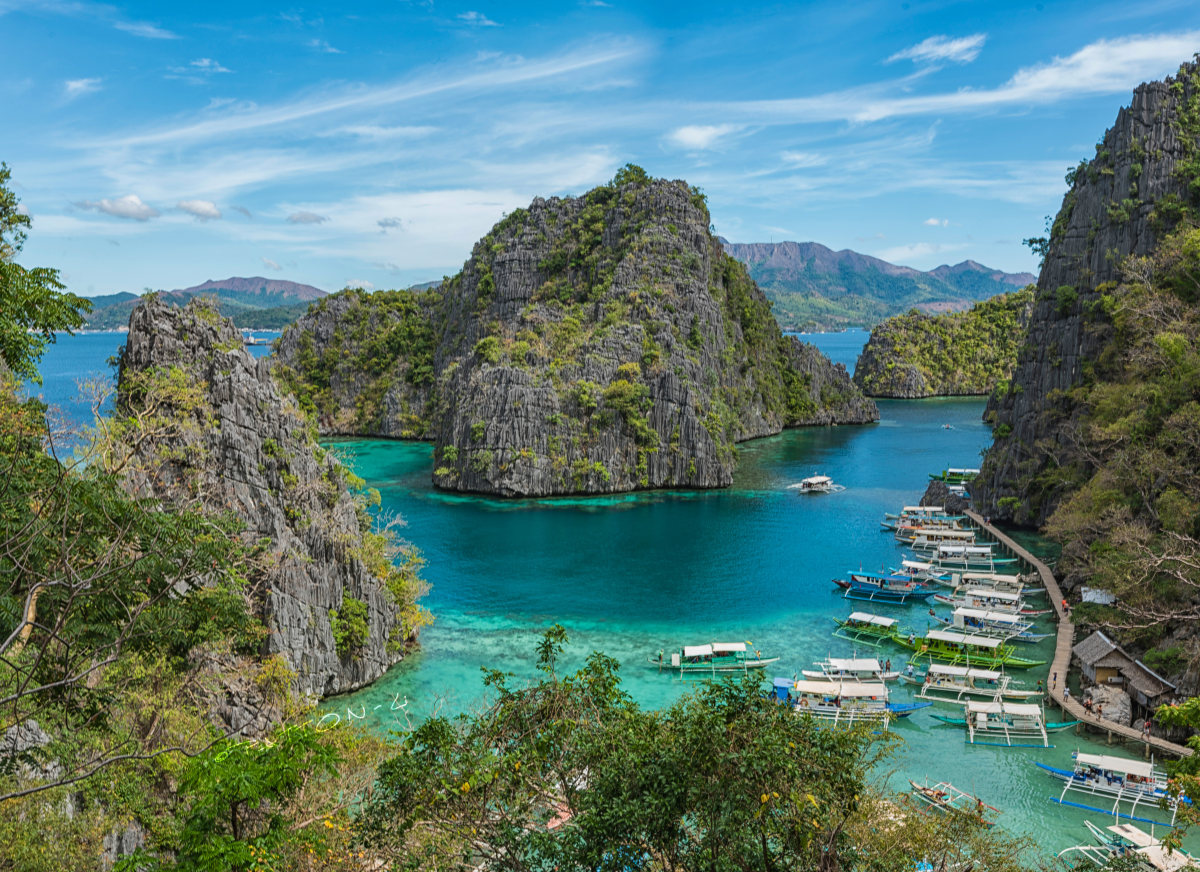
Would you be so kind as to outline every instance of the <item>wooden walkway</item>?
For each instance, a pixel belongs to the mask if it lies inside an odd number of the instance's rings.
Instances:
[[[1152,735],[1148,741],[1139,730],[1100,718],[1084,709],[1077,698],[1063,699],[1074,642],[1074,626],[1064,608],[1064,598],[1056,579],[1047,566],[1001,531],[986,522],[976,512],[969,510],[965,513],[986,533],[1035,570],[1046,589],[1058,619],[1056,645],[1048,682],[1049,699],[1073,719],[1081,721],[1089,727],[1107,733],[1110,743],[1114,735],[1143,746],[1145,755],[1149,756],[1150,751],[1173,756],[1190,756],[1193,752],[1191,748]]]

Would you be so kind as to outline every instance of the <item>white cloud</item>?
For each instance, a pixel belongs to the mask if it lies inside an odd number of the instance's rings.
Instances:
[[[217,206],[212,201],[202,200],[186,200],[178,203],[177,208],[194,216],[199,220],[214,220],[222,218],[222,214]]]
[[[113,26],[117,29],[135,36],[152,39],[176,40],[180,38],[177,34],[147,22],[130,22],[116,21]]]
[[[798,168],[819,166],[827,163],[827,158],[819,154],[806,152],[786,151],[780,154],[780,159],[791,167]]]
[[[986,34],[981,33],[955,39],[944,35],[932,36],[915,45],[901,51],[887,58],[886,62],[891,63],[899,60],[908,59],[918,63],[922,62],[931,63],[946,61],[966,63],[976,60],[986,40]]]
[[[158,217],[161,213],[145,203],[135,193],[116,199],[102,199],[98,201],[82,201],[75,204],[80,208],[101,212],[116,217],[144,222],[152,218]]]
[[[739,129],[736,125],[722,124],[718,125],[686,125],[671,132],[667,138],[673,143],[682,148],[693,150],[702,150],[710,148],[721,138]]]
[[[371,282],[364,279],[349,279],[344,283],[344,287],[349,288],[359,288],[370,291],[375,289],[375,285]]]
[[[947,244],[940,244],[923,242],[891,247],[873,252],[874,256],[889,262],[905,265],[912,265],[912,261],[919,261],[932,255],[959,250],[967,247],[965,243]]]
[[[393,126],[389,127],[376,125],[349,125],[325,131],[319,131],[317,135],[326,136],[341,136],[348,135],[370,140],[385,140],[415,138],[426,136],[437,132],[439,128],[432,126]]]
[[[488,27],[499,27],[498,23],[490,19],[485,15],[477,11],[468,11],[456,15],[459,20],[471,26]]]
[[[323,223],[327,221],[327,217],[308,211],[301,210],[288,215],[287,220],[289,223],[306,225]]]
[[[949,223],[948,219],[940,219],[933,217],[926,219],[923,223],[924,225],[934,227],[947,227]]]
[[[334,47],[324,40],[315,38],[307,42],[307,46],[322,53],[333,54],[343,54],[341,50]]]
[[[64,89],[67,99],[73,99],[86,94],[100,90],[102,79],[98,78],[85,78],[65,81],[64,85]]]
[[[281,265],[275,261],[265,257],[260,258],[264,266],[273,271],[281,271],[282,269]]]

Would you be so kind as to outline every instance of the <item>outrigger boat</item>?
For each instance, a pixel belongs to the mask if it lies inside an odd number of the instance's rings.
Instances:
[[[925,584],[905,576],[887,575],[876,573],[858,572],[849,574],[849,579],[832,579],[837,586],[845,589],[845,598],[901,604],[905,604],[912,600],[924,600],[933,595],[934,590]]]
[[[939,473],[933,473],[929,474],[930,479],[945,482],[949,484],[963,484],[970,483],[979,474],[980,470],[976,468],[948,468]]]
[[[877,647],[885,641],[894,641],[898,638],[897,620],[868,613],[855,611],[844,619],[833,619],[838,628],[832,635],[854,642],[860,642]]]
[[[985,803],[977,797],[959,789],[948,782],[939,782],[933,785],[917,783],[909,779],[914,797],[924,803],[944,813],[967,816],[990,828],[995,824],[995,817],[999,814],[999,810]]]
[[[969,588],[961,593],[949,594],[934,594],[935,601],[957,607],[965,607],[974,609],[1032,617],[1049,614],[1052,609],[1034,609],[1025,604],[1020,594],[983,588]]]
[[[945,515],[946,511],[944,506],[921,506],[903,506],[900,513],[885,513],[885,519],[892,520],[897,520],[911,517],[915,518]]]
[[[1050,637],[1051,633],[1032,633],[1032,622],[1014,614],[976,609],[960,605],[954,611],[951,617],[947,618],[934,614],[931,608],[930,613],[933,620],[945,626],[965,632],[998,637],[1006,641],[1029,643],[1035,643]]]
[[[956,717],[933,713],[935,719],[948,724],[968,727],[968,743],[1014,747],[1051,747],[1047,734],[1067,729],[1077,725],[1078,721],[1045,723],[1043,707],[1035,703],[1021,703],[998,700],[989,701],[972,700],[965,703],[963,717]]]
[[[968,572],[972,571],[987,572],[994,572],[998,566],[1009,566],[1018,562],[1018,557],[996,556],[990,547],[982,545],[961,545],[943,544],[925,551],[927,561],[944,571]],[[922,551],[915,542],[912,547],[916,551]]]
[[[830,476],[819,475],[815,475],[802,479],[797,485],[791,486],[801,493],[831,493],[845,488],[835,484]]]
[[[921,528],[963,530],[972,529],[969,525],[970,519],[963,515],[933,514],[918,515],[889,515],[880,523],[883,530],[898,531],[902,529]]]
[[[660,671],[664,669],[677,670],[682,674],[729,672],[761,668],[778,661],[779,657],[764,658],[759,651],[752,651],[746,642],[728,642],[689,646],[685,646],[677,652],[673,652],[664,660],[664,652],[660,649],[657,656],[648,658],[650,663],[657,665]]]
[[[879,725],[884,729],[892,718],[902,718],[921,708],[928,707],[930,703],[889,703],[887,686],[882,683],[868,683],[853,681],[798,680],[786,678],[775,678],[773,682],[773,694],[775,698],[791,705],[796,712],[809,714],[817,718],[848,726],[857,723],[867,722]]]
[[[895,533],[896,541],[918,550],[932,550],[941,544],[973,545],[977,539],[974,530],[966,530],[957,528],[920,525],[898,527]]]
[[[1029,701],[1041,699],[1044,694],[1039,690],[1016,689],[1011,687],[1011,677],[998,670],[990,670],[936,663],[931,663],[924,674],[903,674],[904,682],[920,685],[920,689],[916,694],[919,698],[953,703],[962,703],[974,698],[1007,701]]]
[[[1016,656],[1011,645],[1005,644],[998,638],[976,634],[969,634],[948,630],[929,630],[923,638],[911,633],[907,638],[897,633],[893,638],[897,643],[916,652],[910,660],[918,662],[922,659],[945,662],[954,665],[989,667],[1029,668],[1046,664],[1041,660],[1036,661]]]
[[[1180,802],[1190,804],[1190,800],[1184,796],[1174,798],[1170,795],[1166,774],[1152,763],[1107,755],[1100,755],[1075,752],[1073,769],[1060,768],[1037,762],[1037,766],[1052,776],[1065,782],[1062,794],[1053,801],[1116,816],[1124,815],[1132,820],[1155,823],[1152,819],[1135,816],[1139,812],[1146,814],[1154,811],[1164,815],[1169,813],[1173,825]],[[1069,801],[1065,798],[1069,792],[1096,797],[1105,808]],[[1159,805],[1165,801],[1165,810]]]
[[[877,683],[893,681],[900,677],[899,671],[885,671],[884,664],[873,658],[836,658],[828,657],[824,660],[816,662],[817,670],[802,670],[800,675],[809,680],[842,681],[846,680]]]
[[[1096,845],[1077,845],[1059,852],[1056,856],[1069,870],[1084,865],[1103,868],[1113,861],[1127,858],[1134,860],[1139,868],[1152,872],[1176,872],[1180,870],[1200,868],[1200,863],[1187,852],[1177,848],[1168,852],[1159,839],[1130,824],[1116,824],[1106,827],[1107,833],[1099,827],[1085,820],[1085,825],[1096,841]]]

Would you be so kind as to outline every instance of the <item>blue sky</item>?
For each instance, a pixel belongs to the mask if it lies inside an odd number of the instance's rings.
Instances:
[[[245,2],[100,4],[73,0],[0,0],[0,51],[6,59],[0,153],[34,222],[22,263],[60,267],[70,289],[82,294],[180,287],[231,275],[264,275],[304,281],[332,291],[345,285],[399,287],[457,272],[475,240],[505,213],[537,196],[583,193],[628,161],[706,190],[717,232],[735,241],[812,240],[923,268],[969,259],[1013,271],[1036,267],[1020,238],[1039,234],[1062,198],[1064,171],[1087,155],[1138,82],[1168,75],[1200,48],[1200,4],[1189,2],[802,2],[776,5],[634,4],[618,0],[517,4],[401,0],[274,6]]]

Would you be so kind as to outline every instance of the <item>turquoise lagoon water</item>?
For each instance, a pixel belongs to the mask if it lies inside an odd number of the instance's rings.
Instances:
[[[624,687],[644,706],[662,706],[694,686],[645,663],[657,650],[716,640],[745,640],[782,659],[770,674],[791,675],[820,657],[853,654],[852,644],[831,637],[832,619],[857,607],[895,616],[918,631],[926,629],[926,608],[855,604],[838,596],[829,580],[851,569],[894,566],[903,553],[877,525],[884,512],[917,499],[931,470],[976,464],[991,435],[981,421],[981,400],[882,401],[879,425],[797,430],[742,445],[734,487],[723,491],[647,493],[588,499],[506,501],[439,493],[430,486],[431,448],[428,444],[364,440],[333,443],[335,448],[382,495],[384,508],[405,517],[403,535],[423,550],[432,589],[425,602],[437,618],[422,634],[420,647],[370,688],[325,702],[324,710],[346,720],[348,710],[376,730],[400,729],[429,714],[476,710],[486,702],[480,668],[499,668],[526,679],[534,675],[534,646],[545,628],[558,621],[569,630],[568,666],[579,666],[590,651],[601,650],[619,659]],[[1065,765],[1074,749],[1113,750],[1072,733],[1057,733],[1053,750],[1008,749],[966,745],[962,729],[938,724],[925,709],[893,727],[904,743],[877,775],[899,791],[909,779],[949,780],[1004,810],[1003,825],[1032,838],[1049,853],[1084,840],[1083,819],[1101,822],[1102,815],[1056,806],[1055,782],[1032,766],[1034,759]],[[117,333],[61,337],[42,360],[43,387],[29,387],[78,423],[86,422],[88,409],[76,402],[75,379],[112,373],[105,363],[125,339]],[[867,333],[853,332],[802,336],[851,369]],[[787,486],[815,472],[830,475],[847,490],[831,495],[802,496]],[[1050,641],[1021,649],[1050,660]],[[902,664],[905,651],[885,648],[877,654]],[[1047,672],[1044,667],[1022,677],[1031,684]]]

